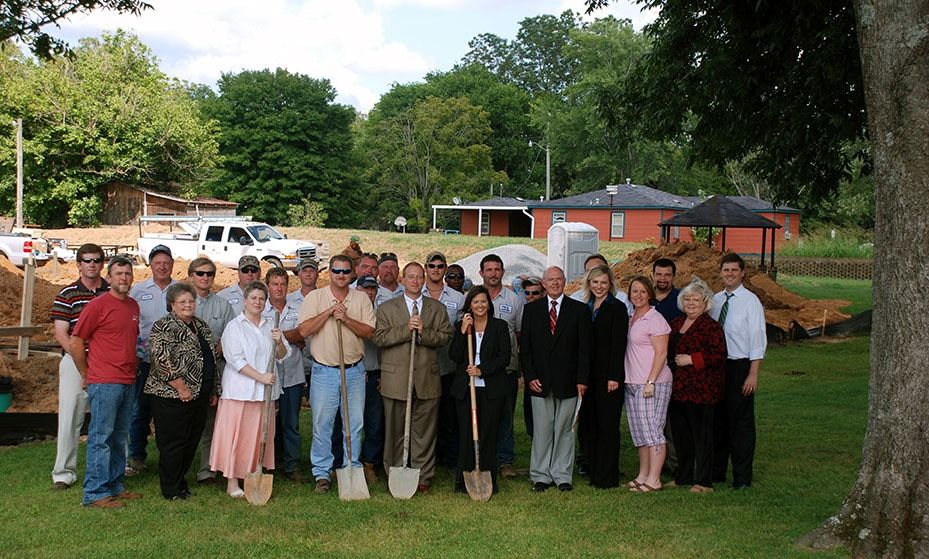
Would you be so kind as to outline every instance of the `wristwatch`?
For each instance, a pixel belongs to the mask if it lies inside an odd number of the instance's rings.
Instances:
[[[655,384],[654,381],[651,380],[647,380],[646,384],[648,385],[651,384],[649,385],[653,385]]]

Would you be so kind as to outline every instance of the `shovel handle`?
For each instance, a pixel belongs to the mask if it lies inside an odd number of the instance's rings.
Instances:
[[[271,405],[272,385],[268,384],[264,386],[264,409],[262,419],[262,428],[259,455],[259,461],[256,470],[258,474],[262,474],[265,454],[270,415],[271,413]],[[275,343],[272,337],[272,343],[271,354],[268,366],[266,370],[270,373],[274,371],[275,355]],[[274,327],[276,330],[279,326],[280,320],[280,312],[275,310]]]
[[[343,429],[346,441],[348,465],[350,469],[353,460],[349,412],[346,372],[345,371],[343,338],[342,329],[342,321],[337,318],[338,333],[339,355],[340,380],[341,384],[342,408]]]
[[[471,409],[472,435],[472,440],[477,443],[478,439],[477,404],[476,401],[476,390],[474,377],[469,375],[469,386]],[[474,366],[473,331],[473,327],[469,325],[467,334],[468,352],[469,366]]]
[[[410,445],[411,424],[412,402],[412,397],[414,385],[414,380],[413,376],[414,370],[414,363],[416,346],[417,332],[413,330],[411,336],[411,344],[409,362],[408,384],[405,414],[404,440],[403,447],[403,458],[401,467],[407,467],[409,457]]]

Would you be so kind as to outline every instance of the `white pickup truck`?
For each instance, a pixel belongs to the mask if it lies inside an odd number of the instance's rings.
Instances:
[[[19,267],[23,267],[25,257],[31,256],[37,266],[41,266],[47,263],[51,257],[48,251],[48,243],[45,239],[35,236],[30,230],[25,230],[21,232],[5,233],[0,233],[0,256],[4,257],[9,260],[12,264]]]
[[[226,267],[237,268],[240,257],[250,254],[273,265],[288,269],[294,269],[301,258],[317,257],[317,246],[314,242],[289,239],[269,225],[241,218],[213,219],[205,218],[187,220],[173,220],[185,231],[181,233],[147,233],[138,238],[137,242],[140,255],[147,264],[150,251],[159,244],[169,246],[175,258],[191,260],[199,256],[205,256]],[[160,221],[156,218],[146,218],[150,221]]]

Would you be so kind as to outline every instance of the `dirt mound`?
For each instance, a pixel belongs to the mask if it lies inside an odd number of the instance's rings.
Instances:
[[[0,376],[13,377],[13,402],[8,412],[56,412],[58,401],[58,366],[61,358],[54,356],[32,356],[28,360],[20,361],[8,354],[0,352]]]
[[[698,276],[716,292],[724,288],[719,273],[720,252],[703,244],[693,243],[676,243],[641,250],[630,254],[625,260],[613,267],[614,275],[622,289],[626,289],[631,278],[639,274],[651,277],[652,263],[661,258],[668,258],[675,262],[677,270],[675,285],[680,288],[690,282],[694,276]],[[787,290],[763,273],[759,273],[756,266],[747,264],[745,286],[758,296],[764,306],[767,322],[786,330],[793,320],[808,329],[821,324],[825,315],[827,325],[850,318],[839,310],[850,302],[839,300],[809,300]],[[573,292],[580,288],[581,283],[578,279],[567,288],[566,292]]]
[[[0,258],[0,290],[4,294],[0,299],[0,326],[10,326],[19,325],[22,301],[24,272],[10,263],[7,259]],[[37,274],[33,294],[32,323],[38,325],[50,322],[49,314],[54,298],[63,286],[71,282],[67,281],[57,284],[47,280]]]

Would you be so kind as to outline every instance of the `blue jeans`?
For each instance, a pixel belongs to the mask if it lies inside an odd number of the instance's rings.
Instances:
[[[129,384],[89,384],[87,390],[91,411],[86,456],[86,469],[83,487],[83,505],[89,505],[101,499],[122,493],[125,489],[123,484],[126,461],[126,442],[134,400],[134,386]]]
[[[310,386],[310,403],[313,415],[313,437],[311,449],[311,460],[314,479],[330,479],[330,472],[333,466],[332,435],[336,412],[342,408],[341,393],[341,382],[339,368],[314,363],[312,371],[312,380]],[[351,423],[352,449],[352,467],[360,467],[360,457],[364,419],[365,389],[365,373],[362,361],[346,369],[346,378],[349,416]]]
[[[366,371],[364,417],[364,439],[361,452],[361,462],[376,465],[383,463],[384,437],[384,413],[383,400],[379,393],[380,370]],[[333,427],[332,439],[334,460],[333,468],[341,468],[344,464],[344,453],[342,448],[343,428],[341,414],[337,411]]]
[[[299,384],[291,387],[284,388],[279,399],[279,412],[276,420],[275,449],[276,463],[280,464],[279,468],[285,473],[295,472],[299,467],[299,460],[301,444],[301,437],[299,431],[299,415],[303,392],[303,385]]]
[[[497,449],[498,465],[513,465],[515,458],[514,414],[518,390],[518,375],[516,372],[508,371],[506,377],[507,388],[506,401],[498,430],[497,439]]]
[[[152,417],[150,408],[149,397],[143,393],[145,384],[149,375],[150,364],[140,360],[134,388],[134,402],[129,430],[129,458],[145,461],[147,457],[147,447],[151,421]]]

